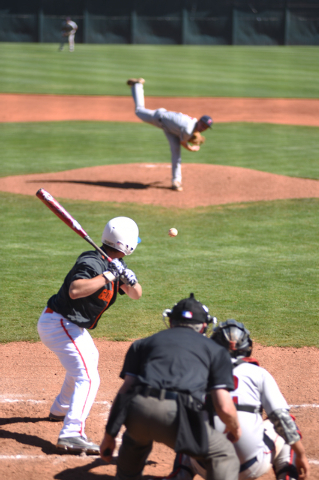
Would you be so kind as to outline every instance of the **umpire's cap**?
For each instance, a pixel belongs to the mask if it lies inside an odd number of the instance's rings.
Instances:
[[[200,120],[201,121],[210,128],[212,128],[213,120],[210,116],[206,115],[205,115],[201,117]]]
[[[170,320],[193,324],[204,323],[211,323],[212,320],[207,307],[195,299],[193,293],[191,293],[189,298],[183,299],[176,304],[171,311],[166,314],[170,319]]]

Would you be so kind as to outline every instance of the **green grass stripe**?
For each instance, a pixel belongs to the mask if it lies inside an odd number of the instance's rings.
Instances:
[[[127,78],[141,76],[147,79],[147,94],[153,96],[266,97],[301,98],[319,98],[319,52],[316,46],[295,47],[291,46],[184,46],[146,45],[98,45],[76,44],[75,51],[71,54],[66,50],[58,53],[58,44],[20,43],[2,42],[0,54],[0,92],[102,95],[128,95],[128,90],[125,84]]]
[[[170,154],[169,145],[162,131],[149,125],[133,123],[91,122],[54,122],[50,123],[21,123],[0,125],[0,143],[2,147],[0,170],[0,176],[17,175],[21,174],[53,172],[99,165],[133,163],[155,163],[170,162]],[[195,163],[227,165],[249,168],[278,174],[315,179],[319,178],[318,169],[318,147],[319,129],[315,127],[308,127],[262,124],[239,123],[229,124],[214,124],[212,131],[205,132],[206,142],[199,152],[193,153],[182,149],[182,163]]]

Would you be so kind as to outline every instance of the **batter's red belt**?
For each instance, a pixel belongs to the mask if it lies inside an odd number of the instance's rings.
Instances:
[[[44,313],[48,313],[51,314],[55,312],[51,309],[51,308],[47,307]]]

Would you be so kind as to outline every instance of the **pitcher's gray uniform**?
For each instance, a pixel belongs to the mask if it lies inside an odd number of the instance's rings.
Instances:
[[[175,112],[160,108],[156,110],[145,109],[144,90],[143,84],[145,79],[136,80],[132,79],[127,82],[131,87],[132,94],[135,104],[135,113],[144,122],[149,123],[159,128],[163,129],[169,143],[171,151],[172,175],[172,184],[174,189],[181,191],[182,180],[181,163],[181,144],[185,145],[196,131],[201,132],[211,127],[212,121],[211,117],[205,115],[199,120],[182,113]],[[198,151],[200,147],[190,146],[184,148],[186,148],[192,151]],[[174,188],[174,186],[179,187],[181,188]]]

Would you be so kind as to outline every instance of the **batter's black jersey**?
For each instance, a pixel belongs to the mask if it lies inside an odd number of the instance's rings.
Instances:
[[[72,300],[69,295],[69,289],[72,282],[78,279],[89,279],[101,274],[108,269],[109,262],[101,254],[96,251],[89,251],[81,254],[73,267],[67,275],[58,293],[52,296],[48,302],[48,307],[79,326],[89,329],[94,329],[97,325],[99,319],[104,311],[108,309],[115,301],[118,293],[122,294],[126,293],[118,287],[123,283],[117,280],[108,284],[91,295],[83,298]],[[126,267],[125,262],[121,259],[122,264]]]
[[[229,390],[234,390],[232,366],[230,355],[225,348],[208,338],[187,327],[175,327],[157,333],[152,336],[134,342],[128,350],[120,376],[124,378],[126,374],[137,376],[137,384],[145,384],[160,389],[165,389],[190,394],[202,402],[206,393],[211,390],[221,388]]]

